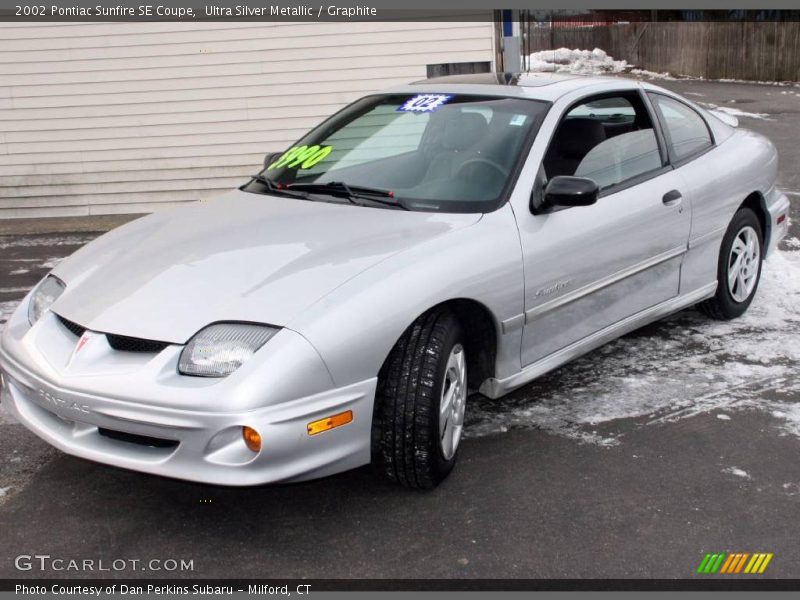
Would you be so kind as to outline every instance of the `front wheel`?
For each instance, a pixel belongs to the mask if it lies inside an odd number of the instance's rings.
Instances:
[[[433,309],[419,318],[406,331],[394,347],[380,373],[373,422],[373,458],[377,466],[391,480],[411,488],[428,489],[435,487],[449,474],[455,463],[463,429],[467,395],[467,366],[463,330],[454,315],[446,309]]]
[[[742,208],[734,216],[722,241],[717,269],[718,283],[715,296],[700,305],[701,309],[712,318],[727,320],[741,316],[747,310],[755,295],[761,275],[763,241],[760,223],[755,213],[750,208]]]

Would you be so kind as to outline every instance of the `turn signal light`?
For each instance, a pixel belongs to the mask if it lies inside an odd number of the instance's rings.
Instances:
[[[349,410],[320,420],[318,420],[308,424],[307,429],[308,434],[312,436],[337,427],[350,423],[353,419],[353,412]]]
[[[262,445],[261,435],[254,429],[247,426],[242,427],[242,435],[245,443],[249,450],[255,453],[260,452]]]

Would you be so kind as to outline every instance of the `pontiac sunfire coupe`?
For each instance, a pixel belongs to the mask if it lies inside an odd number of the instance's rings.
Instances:
[[[361,98],[322,123],[285,152],[268,156],[263,169],[242,187],[214,200],[152,214],[105,234],[60,264],[28,295],[11,318],[1,340],[2,402],[32,431],[67,454],[144,472],[216,484],[243,485],[306,480],[373,463],[393,481],[416,488],[432,488],[445,478],[456,462],[470,390],[497,399],[540,375],[627,332],[698,302],[712,318],[731,319],[744,313],[756,293],[762,262],[786,233],[789,202],[776,188],[777,155],[770,141],[665,89],[633,80],[552,75],[485,74],[428,80]]]

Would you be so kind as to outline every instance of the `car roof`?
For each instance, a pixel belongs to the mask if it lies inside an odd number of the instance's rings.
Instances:
[[[654,89],[659,88],[629,78],[609,76],[590,76],[567,73],[480,73],[478,74],[455,75],[424,79],[388,90],[389,93],[438,93],[469,94],[536,99],[552,102],[564,95],[578,89],[591,88],[592,93],[601,93],[605,91],[634,90],[643,87]]]

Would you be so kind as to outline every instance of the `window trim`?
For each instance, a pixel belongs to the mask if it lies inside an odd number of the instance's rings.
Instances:
[[[716,147],[716,141],[712,130],[704,116],[696,109],[679,98],[659,91],[647,90],[646,94],[648,102],[652,105],[665,139],[669,160],[669,164],[674,168],[678,168],[700,157]],[[698,116],[705,126],[711,143],[707,146],[680,158],[676,157],[672,149],[672,142],[669,130],[666,123],[666,120],[656,100],[652,96],[661,96],[684,106]]]
[[[662,161],[662,166],[671,166],[669,154],[669,145],[658,114],[654,105],[644,90],[640,89],[638,92],[647,110],[653,124],[659,146],[659,150]]]
[[[586,95],[569,104],[560,116],[557,124],[554,129],[540,163],[540,168],[544,167],[544,159],[549,151],[559,127],[571,110],[580,105],[596,99],[611,98],[619,96],[638,96],[652,123],[662,165],[655,169],[650,170],[608,187],[600,190],[598,194],[598,199],[614,194],[659,176],[673,169],[669,159],[667,142],[663,135],[658,118],[648,99],[641,89],[622,89]]]

